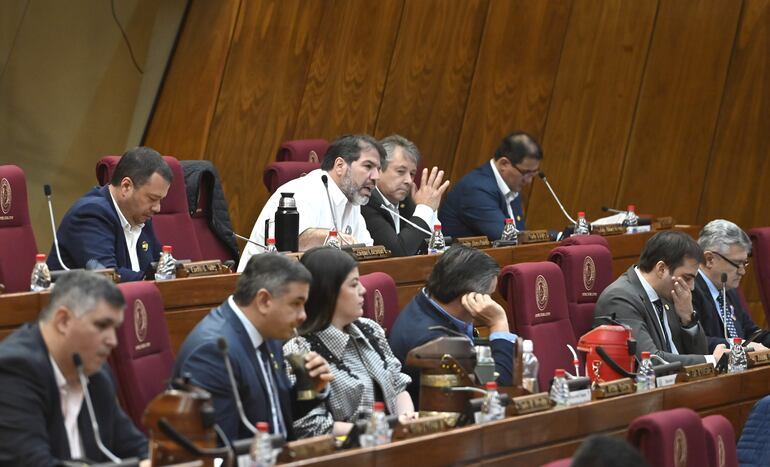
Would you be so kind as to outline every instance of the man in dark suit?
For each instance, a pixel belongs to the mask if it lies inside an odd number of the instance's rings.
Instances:
[[[130,150],[123,155],[115,169],[111,181],[107,186],[94,188],[76,202],[64,216],[57,232],[62,260],[68,268],[117,268],[123,282],[143,279],[148,265],[159,258],[161,247],[153,232],[151,217],[159,212],[161,200],[166,197],[172,178],[173,173],[157,151],[144,147],[138,147]],[[62,270],[54,245],[50,251],[47,262],[51,270]]]
[[[725,337],[733,338],[738,337],[745,339],[757,334],[754,340],[759,343],[750,346],[761,350],[770,345],[770,333],[756,325],[742,305],[737,289],[748,267],[751,250],[751,243],[747,234],[735,224],[727,220],[717,219],[706,224],[700,233],[698,243],[704,251],[704,258],[700,266],[693,293],[693,307],[698,313],[711,351],[719,344],[729,344]],[[723,309],[721,275],[725,275],[727,280],[725,284],[727,302]],[[726,318],[722,313],[726,310]]]
[[[448,335],[447,331],[428,329],[433,326],[441,326],[465,335],[472,340],[474,335],[473,321],[489,326],[490,344],[498,378],[497,383],[504,386],[512,385],[514,343],[516,336],[510,332],[505,310],[490,297],[496,288],[499,265],[484,252],[456,243],[440,256],[427,280],[426,285],[399,314],[390,332],[389,341],[392,351],[404,367],[404,372],[412,378],[412,382],[407,389],[416,405],[419,401],[420,370],[406,365],[406,356],[410,350],[436,338]]]
[[[375,245],[383,245],[395,256],[407,256],[416,254],[434,227],[434,218],[443,194],[449,185],[449,180],[442,183],[444,172],[435,167],[429,172],[427,168],[422,171],[420,188],[415,190],[414,179],[421,156],[416,144],[398,135],[391,135],[380,141],[386,152],[387,156],[382,165],[382,172],[371,195],[369,203],[360,208]],[[409,220],[411,224],[400,219],[395,213]]]
[[[101,462],[109,461],[98,448],[72,354],[78,353],[82,359],[84,372],[89,378],[88,386],[99,427],[99,435],[105,446],[120,458],[147,456],[147,441],[117,403],[112,377],[105,363],[110,352],[117,344],[116,330],[123,320],[124,299],[117,287],[104,277],[91,272],[74,271],[61,276],[52,292],[48,307],[41,312],[37,323],[24,325],[0,343],[0,465],[48,466],[57,465],[61,461],[80,458]]]
[[[188,375],[192,383],[211,392],[216,413],[216,421],[230,439],[241,439],[253,436],[252,431],[241,422],[232,388],[217,341],[222,337],[228,342],[230,359],[245,415],[250,425],[262,421],[270,423],[271,432],[284,434],[289,439],[293,439],[292,420],[306,414],[319,403],[319,398],[298,402],[296,391],[287,378],[282,349],[282,341],[292,337],[295,329],[306,319],[304,307],[309,292],[310,274],[304,266],[296,260],[277,254],[261,254],[250,259],[237,284],[235,292],[221,305],[209,313],[189,334],[178,352],[173,377]],[[324,389],[331,378],[330,370],[325,360],[313,352],[305,355],[306,367],[310,376],[315,379],[318,390]]]
[[[630,327],[637,344],[637,352],[648,351],[668,361],[679,361],[687,365],[709,362],[714,364],[726,349],[723,345],[718,347],[710,355],[705,335],[692,306],[691,292],[703,253],[697,243],[687,234],[677,231],[664,231],[654,235],[644,246],[637,265],[631,267],[603,291],[598,300],[594,312],[594,326],[609,323],[605,318],[614,316],[617,321]]]
[[[500,239],[506,218],[512,218],[518,230],[525,230],[525,218],[522,207],[520,194],[523,188],[530,183],[540,169],[540,162],[543,156],[541,148],[532,136],[522,132],[515,132],[503,139],[496,151],[493,159],[477,168],[462,178],[449,193],[439,212],[439,216],[444,234],[455,237],[486,235],[491,241]]]

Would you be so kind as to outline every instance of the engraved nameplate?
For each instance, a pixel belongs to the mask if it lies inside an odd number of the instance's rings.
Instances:
[[[686,382],[689,381],[694,381],[712,377],[716,375],[714,367],[711,363],[704,363],[695,365],[685,366],[680,373],[680,381]]]
[[[766,350],[760,351],[747,352],[747,359],[748,367],[751,368],[758,366],[765,365],[770,363],[770,350]]]
[[[403,423],[399,423],[394,430],[393,435],[393,440],[400,440],[444,431],[449,428],[446,421],[446,417],[439,415],[424,417],[414,420],[410,420]]]
[[[668,375],[656,377],[656,387],[660,388],[673,385],[675,384],[678,373],[674,373]]]
[[[508,406],[513,415],[520,415],[538,412],[548,410],[553,406],[548,393],[543,392],[535,394],[517,397],[512,398],[512,403]]]
[[[329,454],[333,453],[336,448],[336,444],[334,436],[330,435],[324,435],[290,442],[285,445],[279,457],[280,462],[291,462]]]
[[[528,230],[519,232],[518,237],[519,244],[526,244],[546,242],[552,241],[547,230]]]
[[[621,224],[608,224],[604,225],[592,225],[592,233],[604,236],[617,235],[626,233],[626,227]]]
[[[589,387],[588,389],[583,389],[571,391],[569,393],[568,401],[567,405],[575,405],[580,404],[591,401],[592,392]]]
[[[629,378],[622,378],[614,381],[598,383],[593,392],[595,398],[600,399],[618,396],[628,394],[635,392],[634,382]]]
[[[176,274],[177,278],[194,277],[198,277],[223,274],[231,273],[232,272],[228,267],[224,266],[220,260],[209,260],[193,262],[177,263]]]
[[[653,224],[653,228],[656,230],[670,229],[674,227],[675,221],[673,217],[669,216],[665,216],[656,218]]]
[[[369,246],[355,247],[351,248],[351,251],[358,261],[362,261],[366,260],[387,258],[391,256],[391,252],[381,245],[377,245],[373,246]]]
[[[492,246],[489,240],[486,236],[475,236],[473,237],[461,237],[456,239],[456,241],[466,246],[479,249],[484,248],[489,248]]]

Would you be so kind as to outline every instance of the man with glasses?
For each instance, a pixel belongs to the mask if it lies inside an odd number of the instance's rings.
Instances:
[[[483,235],[494,241],[500,238],[506,218],[512,218],[518,230],[525,230],[525,217],[522,209],[520,192],[538,174],[543,156],[540,146],[532,136],[523,132],[514,132],[503,139],[492,159],[463,177],[449,193],[439,212],[439,217],[445,235],[456,237]]]
[[[762,349],[766,346],[770,346],[770,333],[756,325],[743,307],[737,289],[741,280],[747,271],[751,249],[751,243],[747,234],[735,224],[727,220],[717,219],[706,224],[700,233],[698,243],[704,251],[704,258],[700,265],[693,293],[693,308],[697,311],[709,345],[709,349],[713,350],[718,344],[727,344],[726,337],[731,339],[737,337],[746,339],[756,334],[755,342],[763,344],[751,344],[754,348]],[[722,292],[722,274],[727,278],[725,285],[727,300],[723,307]]]

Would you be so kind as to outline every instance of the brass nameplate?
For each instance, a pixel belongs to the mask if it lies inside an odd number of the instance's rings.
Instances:
[[[621,379],[596,384],[593,391],[594,398],[599,399],[612,397],[629,394],[635,392],[635,387],[633,381],[629,378],[623,378]]]
[[[333,453],[336,448],[335,439],[333,435],[324,435],[290,442],[285,445],[279,457],[279,461],[283,463],[292,462]]]
[[[491,244],[487,236],[475,236],[473,237],[459,237],[455,241],[466,246],[479,249],[484,248],[491,248]]]
[[[181,263],[177,263],[176,275],[178,278],[193,277],[198,277],[223,274],[227,274],[232,272],[228,267],[224,266],[220,260],[209,260],[205,261],[191,262]]]
[[[449,429],[445,417],[441,415],[434,415],[436,416],[425,417],[414,420],[410,420],[402,424],[398,424],[393,433],[393,440],[401,440],[429,434],[438,433]]]
[[[526,244],[546,242],[552,241],[547,230],[528,230],[519,232],[518,236],[518,240],[519,244]]]
[[[351,253],[355,256],[358,261],[362,261],[366,260],[387,258],[391,256],[391,252],[381,245],[374,245],[376,246],[351,247]]]
[[[760,351],[747,352],[747,359],[748,367],[751,368],[758,366],[765,365],[770,363],[770,350],[766,350]]]
[[[95,269],[91,271],[102,275],[106,277],[115,283],[120,283],[121,277],[115,268],[107,268],[103,269]]]
[[[548,410],[552,407],[552,404],[548,393],[544,392],[540,393],[512,398],[512,402],[509,406],[509,410],[515,415],[520,415],[538,412]]]
[[[675,224],[674,218],[670,216],[666,216],[664,217],[660,217],[656,218],[652,225],[654,230],[658,230],[669,229],[673,228]]]
[[[710,362],[701,364],[685,366],[680,372],[678,377],[678,381],[683,382],[694,381],[712,377],[716,375],[714,367]]]
[[[608,224],[604,225],[592,225],[592,233],[604,236],[617,235],[626,233],[626,227],[621,224]]]

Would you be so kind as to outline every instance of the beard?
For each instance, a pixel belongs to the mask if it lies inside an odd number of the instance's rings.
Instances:
[[[361,194],[360,191],[363,185],[358,185],[353,181],[349,169],[343,177],[341,181],[340,189],[345,195],[351,203],[358,206],[362,206],[367,204],[370,198],[369,196]],[[370,192],[373,187],[370,187]]]

